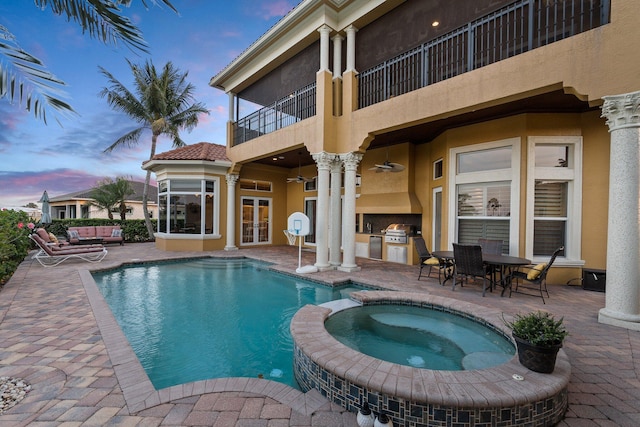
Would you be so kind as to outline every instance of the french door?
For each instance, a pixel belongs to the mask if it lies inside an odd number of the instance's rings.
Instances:
[[[251,197],[241,197],[242,209],[241,244],[245,245],[270,243],[272,230],[270,220],[271,216],[271,199],[267,198]]]

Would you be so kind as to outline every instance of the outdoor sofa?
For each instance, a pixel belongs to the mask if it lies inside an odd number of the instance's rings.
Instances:
[[[89,226],[69,227],[67,233],[69,242],[72,244],[77,244],[81,242],[81,239],[101,238],[103,243],[118,243],[123,246],[124,241],[124,237],[121,229],[119,225],[107,225],[105,226]]]

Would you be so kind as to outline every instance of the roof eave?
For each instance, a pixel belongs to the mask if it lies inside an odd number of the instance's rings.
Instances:
[[[192,160],[164,159],[154,159],[143,163],[142,168],[144,170],[149,170],[153,171],[159,167],[176,166],[205,166],[225,168],[230,168],[233,163],[228,160],[200,160],[196,159]]]

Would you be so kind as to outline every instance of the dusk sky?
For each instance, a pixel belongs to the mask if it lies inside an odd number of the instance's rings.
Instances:
[[[8,28],[22,48],[43,61],[49,72],[66,82],[64,99],[78,112],[77,116],[60,116],[60,126],[54,118],[54,110],[47,110],[47,126],[30,113],[9,103],[6,98],[0,99],[0,207],[22,206],[30,202],[38,202],[44,190],[52,197],[94,187],[98,180],[123,176],[143,182],[145,173],[141,168],[142,162],[148,159],[150,150],[150,135],[144,135],[135,148],[121,147],[109,153],[102,152],[118,138],[138,125],[125,115],[114,112],[98,94],[108,83],[97,67],[103,67],[133,91],[131,72],[126,59],[140,65],[150,58],[159,71],[170,60],[180,71],[189,73],[187,80],[196,87],[195,98],[210,110],[210,115],[202,117],[197,128],[191,132],[182,132],[181,137],[188,144],[205,141],[225,145],[225,126],[228,116],[228,97],[223,92],[208,85],[209,80],[293,8],[300,0],[172,0],[180,15],[165,7],[151,6],[147,11],[140,1],[134,1],[132,7],[124,9],[124,13],[140,28],[149,47],[150,55],[132,50],[121,44],[117,46],[106,45],[84,34],[78,25],[52,13],[49,8],[41,12],[30,0],[1,0],[0,5],[0,24]],[[156,153],[172,150],[171,141],[165,138],[159,141]]]

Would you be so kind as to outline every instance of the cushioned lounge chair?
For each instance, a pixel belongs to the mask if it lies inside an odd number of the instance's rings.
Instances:
[[[33,234],[29,237],[35,242],[39,249],[36,254],[31,257],[36,260],[45,267],[55,266],[69,259],[78,259],[89,262],[100,262],[107,254],[107,250],[101,245],[90,245],[79,247],[74,247],[62,246],[55,244],[48,244],[37,234]]]

